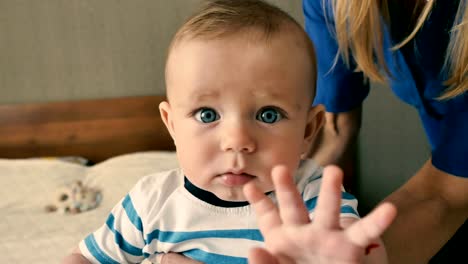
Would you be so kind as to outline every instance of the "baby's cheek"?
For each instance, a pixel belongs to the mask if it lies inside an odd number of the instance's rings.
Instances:
[[[262,185],[260,186],[263,192],[269,192],[274,190],[274,186],[272,181],[271,172],[270,172],[267,179],[264,179]]]

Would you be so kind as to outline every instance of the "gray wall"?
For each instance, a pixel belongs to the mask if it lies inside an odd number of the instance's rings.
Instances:
[[[167,46],[176,29],[198,4],[200,0],[21,0],[0,0],[0,103],[12,103],[112,97],[136,95],[164,94],[163,70]],[[302,22],[301,0],[287,1],[270,1],[278,4]]]
[[[358,149],[358,160],[357,195],[360,200],[360,208],[365,212],[390,193],[401,185],[420,168],[425,161],[429,158],[430,150],[427,140],[416,110],[398,99],[393,93],[389,87],[373,84],[369,96],[363,105],[363,122],[359,139]]]

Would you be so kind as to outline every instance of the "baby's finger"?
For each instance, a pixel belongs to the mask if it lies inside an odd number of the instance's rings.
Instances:
[[[276,206],[269,197],[264,194],[254,183],[250,182],[243,187],[244,194],[248,201],[251,205],[255,211],[257,220],[260,230],[264,236],[271,229],[281,225],[281,220]]]
[[[305,224],[310,222],[309,216],[303,200],[300,194],[297,189],[292,177],[285,166],[275,166],[272,171],[272,178],[274,183],[276,196],[278,201],[280,214],[283,224]]]
[[[357,245],[363,247],[367,247],[372,241],[381,236],[384,231],[388,228],[395,218],[396,214],[396,207],[389,203],[384,203],[379,206],[375,209],[369,214],[365,217],[358,221],[354,223],[345,231],[348,238]]]
[[[335,166],[328,166],[324,168],[323,174],[322,181],[319,194],[314,218],[314,225],[322,228],[331,229],[335,229],[339,228],[340,202],[341,204],[341,189],[342,177],[343,177],[341,169]]]
[[[249,263],[250,264],[279,264],[275,257],[270,254],[267,250],[260,248],[254,248],[249,251],[249,257],[248,255]]]

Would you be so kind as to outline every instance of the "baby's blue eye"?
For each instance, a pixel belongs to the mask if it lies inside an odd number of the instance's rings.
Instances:
[[[210,108],[202,108],[195,113],[195,118],[199,121],[205,123],[210,123],[215,121],[219,119],[219,115],[216,112],[216,111]]]
[[[282,114],[276,109],[271,107],[268,107],[261,109],[257,115],[257,120],[270,124],[277,122],[283,118]]]

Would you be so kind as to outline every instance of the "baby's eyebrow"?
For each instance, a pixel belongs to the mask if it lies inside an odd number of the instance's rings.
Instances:
[[[266,91],[258,90],[253,90],[252,93],[257,97],[262,97],[267,98],[278,99],[282,98],[282,94],[271,90]]]
[[[190,94],[189,93],[189,98],[194,101],[204,101],[212,99],[215,99],[220,97],[220,92],[216,91],[196,91]]]
[[[277,93],[269,91],[270,92],[266,92],[254,91],[254,95],[261,98],[265,98],[270,100],[272,102],[279,101],[284,102],[285,95],[281,93]],[[296,110],[300,111],[302,108],[302,106],[300,102],[290,102],[289,105],[293,106]]]
[[[188,91],[188,93],[182,97],[180,97],[174,102],[174,106],[186,108],[192,108],[199,105],[208,104],[213,102],[220,98],[221,94],[217,91],[211,91],[203,90],[205,91],[196,90],[194,91]]]

